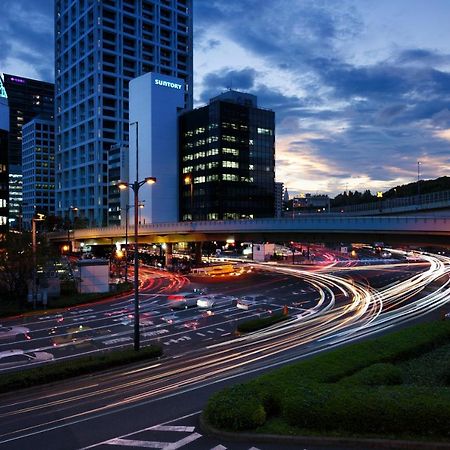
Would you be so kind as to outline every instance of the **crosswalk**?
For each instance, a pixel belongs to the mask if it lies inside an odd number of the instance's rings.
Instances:
[[[84,448],[79,450],[86,450],[95,448],[107,450],[120,449],[147,449],[178,450],[176,449],[191,450],[195,450],[199,449],[206,450],[233,450],[233,448],[219,443],[211,443],[211,438],[207,437],[196,431],[196,426],[179,424],[175,425],[167,423],[153,426],[125,435],[116,437]],[[252,446],[245,446],[245,450],[260,450],[259,448]],[[241,444],[239,448],[243,448]]]

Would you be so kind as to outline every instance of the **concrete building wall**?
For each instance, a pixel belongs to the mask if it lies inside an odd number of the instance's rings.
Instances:
[[[143,185],[139,191],[139,201],[144,202],[145,206],[141,212],[142,223],[173,222],[178,220],[178,112],[184,108],[184,98],[185,86],[183,80],[154,73],[149,73],[130,81],[130,125],[129,182],[140,181],[149,176],[157,177],[157,183],[151,186]],[[138,172],[136,175],[136,132],[138,128]],[[129,196],[129,204],[134,204],[134,195],[130,189]],[[134,222],[132,217],[130,223]]]

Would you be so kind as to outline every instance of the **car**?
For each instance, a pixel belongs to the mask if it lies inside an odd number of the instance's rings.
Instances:
[[[192,329],[194,330],[198,328],[199,324],[200,323],[196,320],[191,320],[193,321],[188,321],[184,323],[184,327],[187,328]]]
[[[65,334],[60,335],[53,337],[52,342],[54,347],[66,347],[70,348],[91,346],[93,343],[93,331],[90,327],[81,325],[76,327],[69,328]]]
[[[444,319],[446,320],[450,320],[450,311],[445,314],[444,315]]]
[[[20,326],[14,326],[6,327],[0,324],[0,340],[27,340],[31,339],[29,335],[30,330],[28,328]]]
[[[177,316],[174,314],[171,314],[161,317],[161,320],[165,322],[170,325],[171,324],[173,324],[177,322]]]
[[[170,308],[175,309],[186,309],[189,307],[197,306],[197,299],[199,298],[199,294],[192,292],[180,292],[182,293],[173,294],[168,296],[168,300],[170,304]]]
[[[10,367],[14,367],[19,366],[35,363],[50,361],[54,359],[54,357],[51,353],[47,352],[39,351],[26,351],[18,349],[13,349],[0,352],[0,368],[2,369]]]
[[[197,306],[200,308],[206,308],[208,309],[213,308],[216,303],[216,298],[213,296],[205,296],[197,299]]]

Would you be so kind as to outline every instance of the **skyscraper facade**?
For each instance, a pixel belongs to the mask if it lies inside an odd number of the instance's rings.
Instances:
[[[46,215],[50,215],[54,214],[55,189],[54,136],[54,120],[49,118],[38,117],[23,126],[22,157],[23,185],[23,225],[25,229],[31,229],[31,221],[36,213],[43,213]]]
[[[10,128],[8,138],[8,164],[9,186],[9,218],[10,224],[14,226],[18,222],[18,218],[21,213],[22,203],[22,127],[35,117],[43,114],[53,118],[54,110],[54,84],[37,80],[26,78],[8,74],[3,74],[3,84],[8,97],[9,109],[9,122]]]
[[[8,190],[8,145],[9,123],[9,111],[7,95],[0,77],[0,240],[3,238],[8,229],[8,205],[9,199]]]
[[[120,177],[122,168],[127,166],[122,160],[129,140],[129,108],[128,104],[130,80],[148,72],[155,72],[183,79],[185,83],[185,107],[192,107],[192,0],[55,0],[55,17],[56,57],[55,62],[56,98],[56,213],[61,216],[71,206],[78,207],[78,216],[86,218],[91,225],[103,225],[119,223],[120,217],[120,197],[115,183]]]
[[[257,107],[257,98],[253,95],[230,90],[210,100],[208,105],[180,115],[179,135],[180,145],[180,220],[214,220],[274,217],[275,211],[275,160],[274,156],[275,128],[275,116],[273,111]]]

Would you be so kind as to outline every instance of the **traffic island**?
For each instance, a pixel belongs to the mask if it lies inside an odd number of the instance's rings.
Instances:
[[[215,434],[232,433],[236,439],[243,439],[249,434],[252,440],[259,439],[266,441],[296,442],[303,445],[309,443],[376,448],[450,449],[450,365],[450,322],[440,321],[416,326],[376,339],[355,344],[274,371],[247,383],[234,386],[219,392],[209,399],[202,418],[202,425]]]
[[[161,346],[157,345],[151,345],[143,348],[138,352],[132,349],[111,351],[90,356],[77,358],[60,362],[54,361],[42,366],[18,372],[11,372],[0,375],[0,393],[9,392],[20,389],[62,380],[99,371],[106,370],[146,360],[156,359],[162,356],[163,352]]]

